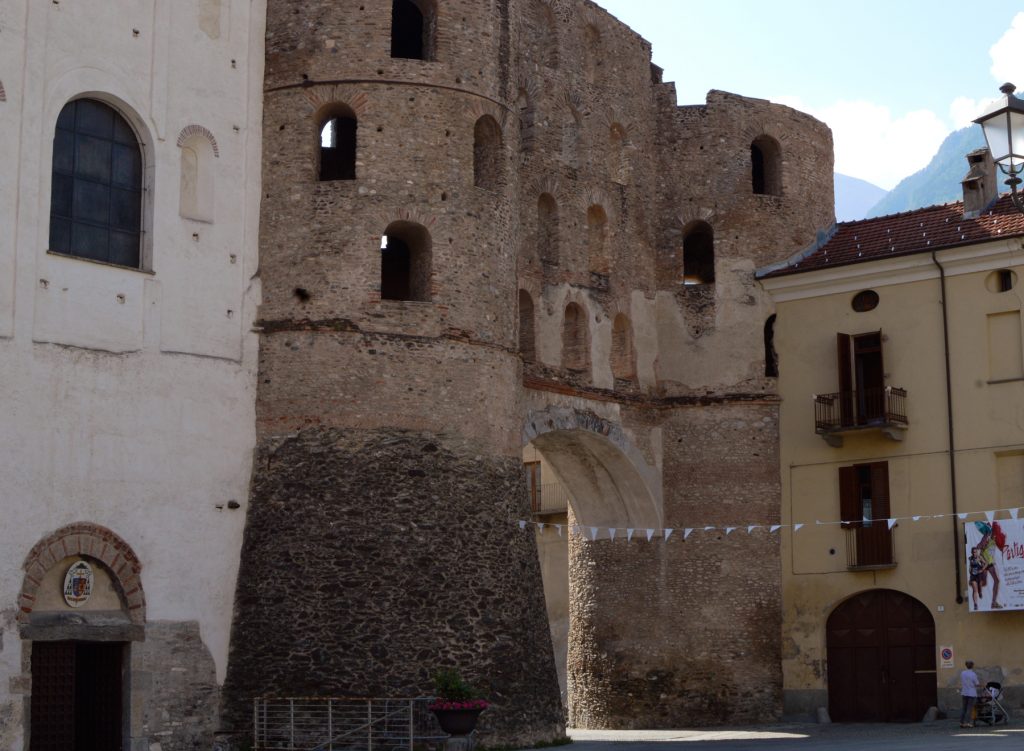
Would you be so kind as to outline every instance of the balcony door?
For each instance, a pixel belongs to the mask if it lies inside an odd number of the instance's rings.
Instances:
[[[889,566],[894,563],[892,533],[887,522],[890,515],[889,483],[887,462],[874,462],[843,467],[839,467],[840,501],[840,513],[843,527],[851,531],[854,549],[848,552],[848,560],[850,568]]]
[[[867,425],[884,422],[886,409],[884,383],[884,370],[882,356],[882,336],[880,331],[855,335],[837,333],[838,371],[839,379],[841,423],[844,428],[859,425]]]
[[[919,722],[929,707],[937,705],[935,625],[927,606],[908,595],[894,590],[877,589],[864,592],[841,603],[829,617],[826,625],[829,714],[835,722]]]

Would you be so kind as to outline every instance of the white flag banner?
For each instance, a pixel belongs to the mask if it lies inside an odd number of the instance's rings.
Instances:
[[[684,541],[692,534],[693,530],[693,528],[685,528],[684,531],[684,535],[683,537]]]
[[[562,525],[560,524],[556,524],[555,526],[559,537],[562,537]]]
[[[778,531],[781,527],[783,525],[774,524],[770,525],[769,529],[770,533],[774,533]]]
[[[634,528],[627,528],[627,542],[630,542],[635,530]]]
[[[527,524],[528,523],[524,520],[519,520],[518,523],[520,530],[524,530]]]
[[[546,523],[538,523],[538,528],[542,533],[546,525]]]
[[[888,530],[892,530],[898,520],[895,518],[888,518],[887,520]]]
[[[985,516],[988,522],[990,523],[994,520],[995,512],[990,510],[985,512]]]
[[[793,530],[794,532],[798,531],[805,525],[802,523],[798,523],[793,525]]]
[[[715,530],[717,528],[714,526],[706,526],[702,529],[706,532]]]
[[[667,542],[671,536],[675,529],[671,528],[666,528],[664,529],[665,535],[665,542]]]
[[[652,538],[655,531],[655,530],[651,528],[647,528],[649,529],[646,529],[646,537],[648,542],[650,542]]]
[[[1018,516],[1019,508],[1012,508],[1008,510],[1012,519],[1017,520]]]
[[[727,527],[726,526],[725,531],[726,536],[727,536],[737,528],[735,527]]]
[[[914,515],[913,517],[912,515],[912,520],[915,522],[920,521],[921,517],[920,515]]]
[[[616,528],[609,528],[609,535],[611,540],[614,541],[616,536],[617,530]]]
[[[591,537],[592,541],[596,541],[598,534],[599,528],[595,526],[590,528]]]
[[[958,516],[960,520],[964,520],[967,518],[968,514],[967,512],[962,512],[964,513],[958,513],[957,516]]]
[[[748,525],[747,528],[748,535],[752,534],[753,530],[758,528],[759,525]]]

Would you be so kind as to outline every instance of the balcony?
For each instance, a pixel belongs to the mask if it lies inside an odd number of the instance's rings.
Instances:
[[[531,504],[531,510],[535,516],[549,516],[566,514],[571,500],[571,496],[566,486],[560,483],[544,483],[533,487],[529,489]]]
[[[847,569],[851,571],[863,571],[893,568],[896,564],[893,530],[889,529],[886,520],[880,519],[869,522],[859,522],[844,524],[846,537]]]
[[[815,420],[815,430],[829,445],[837,448],[843,446],[843,435],[854,431],[877,430],[893,441],[901,441],[908,426],[906,414],[906,390],[901,388],[886,387],[845,391],[814,396]]]

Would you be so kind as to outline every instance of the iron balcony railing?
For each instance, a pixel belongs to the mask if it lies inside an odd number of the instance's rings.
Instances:
[[[815,431],[820,434],[871,427],[894,426],[907,427],[906,404],[907,393],[905,389],[893,387],[878,388],[844,391],[828,394],[820,394],[814,396],[815,418]]]
[[[433,699],[427,698],[256,698],[253,707],[253,751],[410,751],[430,745],[437,745],[448,736],[440,730],[434,715],[426,708]]]
[[[859,522],[844,524],[846,536],[847,568],[853,570],[868,570],[894,567],[896,563],[894,537],[893,530],[888,528],[887,520],[881,519],[868,522]]]
[[[566,486],[561,483],[543,483],[529,489],[531,501],[531,509],[534,514],[552,514],[565,513],[568,509],[571,497]]]

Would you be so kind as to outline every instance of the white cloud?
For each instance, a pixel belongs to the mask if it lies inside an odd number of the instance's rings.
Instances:
[[[969,125],[984,111],[994,98],[994,97],[987,100],[981,99],[972,99],[968,97],[960,96],[953,100],[950,106],[950,115],[952,119],[954,128],[959,129]]]
[[[928,110],[917,110],[895,118],[888,107],[865,101],[840,101],[823,108],[814,109],[803,106],[797,98],[788,98],[780,102],[806,112],[822,120],[832,128],[835,153],[835,171],[844,174],[862,179],[888,190],[902,179],[926,166],[949,131],[948,125],[936,114]]]
[[[1020,12],[1013,19],[1010,27],[1003,35],[989,50],[992,61],[991,73],[998,83],[1012,82],[1024,88],[1024,58],[1021,54],[1021,50],[1024,46],[1024,12]]]

